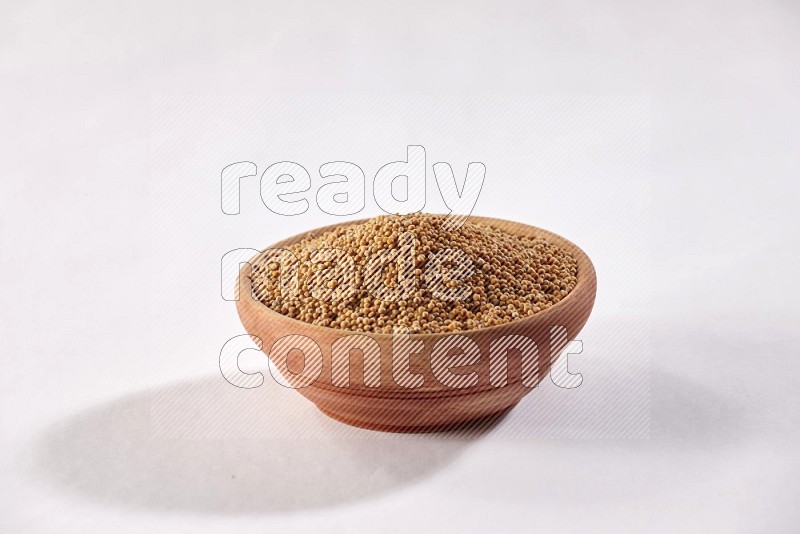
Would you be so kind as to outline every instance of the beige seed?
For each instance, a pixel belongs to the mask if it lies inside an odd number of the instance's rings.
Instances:
[[[299,260],[296,270],[300,291],[295,295],[284,297],[281,293],[282,268],[275,262],[253,265],[252,277],[254,293],[259,300],[280,313],[314,324],[357,331],[391,333],[393,326],[404,325],[422,333],[450,332],[503,324],[547,309],[568,295],[577,283],[577,262],[566,251],[540,238],[520,237],[482,223],[467,222],[457,230],[442,231],[442,216],[414,214],[406,216],[382,216],[308,237],[288,248]],[[398,244],[406,246],[405,233],[411,233],[414,238],[412,264],[391,263],[379,272],[365,273],[364,268],[376,254],[397,251]],[[428,261],[432,253],[449,249],[461,250],[472,258],[473,269],[466,269],[452,261],[445,261],[441,266],[452,272],[461,272],[462,276],[454,277],[435,272],[436,265]],[[324,285],[330,290],[335,289],[345,280],[341,296],[328,291],[328,300],[314,298],[310,281],[322,267],[330,278]],[[458,302],[437,299],[435,289],[443,285],[453,289],[460,287],[465,298]],[[344,254],[324,263],[311,263],[310,250],[336,249]],[[384,285],[387,294],[375,294],[364,279]],[[414,283],[405,288],[402,281],[407,272]]]

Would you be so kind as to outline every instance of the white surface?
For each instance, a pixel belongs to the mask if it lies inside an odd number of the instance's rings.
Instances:
[[[115,8],[97,4],[32,3],[2,6],[0,145],[3,156],[2,271],[4,302],[0,318],[1,380],[0,532],[345,530],[359,524],[380,531],[458,531],[673,532],[797,532],[798,479],[797,307],[798,171],[800,44],[797,5],[782,3],[541,4],[507,3],[370,5],[293,3],[226,6],[181,5]],[[280,158],[299,161],[313,173],[325,161],[350,158],[372,176],[378,165],[399,158],[412,142],[425,145],[432,162],[449,161],[458,175],[472,157],[487,164],[487,185],[475,212],[549,227],[581,244],[597,263],[600,280],[597,309],[581,336],[585,352],[574,362],[586,381],[576,392],[543,386],[500,423],[480,436],[386,436],[348,429],[325,418],[295,394],[268,382],[256,392],[237,391],[219,379],[216,357],[223,340],[242,332],[232,305],[218,300],[218,257],[235,246],[255,246],[332,220],[313,214],[292,223],[268,215],[253,194],[242,201],[242,220],[220,214],[218,174],[224,165],[247,158],[263,168]],[[618,393],[626,379],[649,390],[648,439],[569,437],[569,421],[614,420],[604,406],[626,409]],[[283,138],[269,121],[276,102],[302,94],[320,105],[324,118],[341,117],[353,102],[373,102],[347,123],[278,120]],[[471,95],[496,93],[491,109],[504,109],[510,99],[539,103],[553,95],[549,121],[487,117]],[[193,313],[179,318],[162,290],[183,273]],[[617,102],[606,130],[598,127],[597,97]],[[192,269],[182,272],[165,257],[201,253]],[[594,95],[568,128],[565,113],[581,95]],[[476,121],[474,134],[436,118]],[[559,195],[572,199],[575,209],[560,209]],[[650,149],[626,150],[644,140]]]

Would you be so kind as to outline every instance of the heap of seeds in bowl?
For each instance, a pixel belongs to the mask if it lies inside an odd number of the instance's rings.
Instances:
[[[542,238],[518,236],[480,222],[467,222],[456,229],[440,215],[415,214],[380,216],[361,223],[340,226],[318,235],[311,235],[284,249],[268,249],[252,264],[251,277],[254,296],[265,305],[282,314],[303,321],[327,327],[364,332],[391,333],[395,327],[405,327],[412,333],[435,333],[461,331],[499,325],[545,310],[567,296],[577,283],[577,262],[568,252]]]

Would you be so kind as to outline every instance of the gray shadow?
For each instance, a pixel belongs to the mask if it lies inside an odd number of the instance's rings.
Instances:
[[[738,442],[746,437],[753,422],[739,399],[722,396],[700,382],[687,379],[676,374],[662,369],[658,369],[653,372],[651,383],[651,439],[656,442],[683,443],[687,445],[726,445]]]
[[[666,443],[708,447],[729,445],[746,438],[756,423],[739,398],[721,394],[699,380],[682,376],[658,366],[649,369],[632,371],[622,366],[612,369],[608,359],[584,373],[584,384],[574,389],[558,388],[547,379],[527,396],[492,435],[492,439],[512,438],[523,439],[551,439],[572,441],[571,446],[595,446],[594,441],[602,438],[608,447],[635,450],[659,449]]]
[[[141,507],[162,511],[186,511],[214,514],[256,514],[290,512],[369,498],[386,493],[431,476],[455,460],[468,443],[490,431],[503,415],[447,432],[424,434],[387,434],[350,427],[329,419],[297,393],[267,380],[259,389],[241,390],[216,377],[200,380],[174,384],[132,395],[73,416],[46,430],[34,445],[33,475],[69,494],[123,506]]]

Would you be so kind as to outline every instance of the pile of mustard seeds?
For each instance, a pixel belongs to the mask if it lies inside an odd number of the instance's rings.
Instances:
[[[577,283],[577,262],[568,252],[541,238],[520,237],[482,223],[466,221],[459,229],[444,228],[445,216],[423,214],[380,216],[361,223],[341,226],[319,235],[311,235],[281,251],[267,249],[253,264],[251,274],[253,293],[258,300],[281,314],[316,325],[360,332],[392,333],[394,327],[404,327],[413,333],[437,333],[462,331],[499,325],[543,311],[567,296]]]

